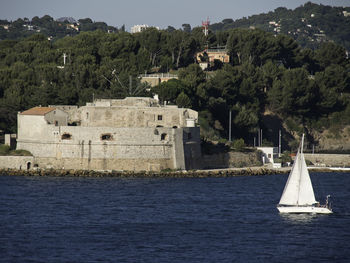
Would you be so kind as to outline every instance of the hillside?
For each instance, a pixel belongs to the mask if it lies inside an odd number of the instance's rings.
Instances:
[[[90,18],[80,19],[77,22],[74,18],[68,17],[63,17],[56,20],[48,15],[46,15],[40,18],[36,16],[31,19],[25,18],[20,18],[14,21],[0,20],[0,40],[6,40],[4,39],[12,40],[24,38],[38,33],[44,34],[46,36],[51,40],[56,40],[62,38],[66,36],[73,36],[77,35],[82,32],[100,30],[104,32],[118,32],[119,30],[117,28],[110,26],[103,22],[93,22]],[[124,26],[120,30],[124,32]]]
[[[311,49],[302,48],[296,40],[285,34],[277,34],[278,29],[270,32],[257,28],[238,28],[221,31],[210,30],[207,37],[199,27],[189,30],[158,30],[152,27],[138,34],[131,34],[121,29],[112,28],[101,22],[94,22],[90,19],[75,20],[68,18],[55,20],[47,15],[41,18],[20,19],[3,28],[8,38],[0,41],[0,129],[6,132],[16,132],[16,113],[37,105],[83,105],[95,98],[123,98],[127,96],[151,96],[157,94],[162,102],[193,109],[199,112],[199,121],[203,139],[226,142],[229,132],[229,113],[232,112],[232,139],[243,139],[246,145],[253,145],[259,131],[263,130],[264,143],[276,145],[276,132],[282,129],[285,148],[294,149],[298,142],[298,135],[306,133],[311,143],[324,150],[350,150],[350,143],[338,140],[338,144],[331,140],[350,136],[347,128],[350,124],[350,61],[344,48],[331,40]],[[202,52],[207,45],[211,47],[224,46],[230,62],[213,61],[209,71],[203,71],[195,59],[198,52]],[[178,73],[178,79],[174,79],[151,88],[140,83],[140,74],[155,73]],[[311,9],[309,17],[316,18],[319,14],[312,9],[323,7],[309,3],[299,9]],[[275,21],[273,25],[281,23],[272,14],[297,11],[282,9],[265,15],[272,15],[265,21]],[[345,18],[342,8],[338,18]],[[232,22],[224,20],[227,25]]]
[[[276,9],[272,12],[255,15],[235,20],[229,19],[225,19],[221,22],[210,25],[210,29],[214,31],[221,31],[236,28],[259,28],[265,31],[271,32],[275,34],[285,34],[294,38],[302,46],[314,49],[319,47],[321,43],[331,40],[350,50],[350,7],[334,7],[315,4],[309,2],[293,10],[282,7]]]

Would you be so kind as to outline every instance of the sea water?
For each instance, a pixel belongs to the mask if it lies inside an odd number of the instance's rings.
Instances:
[[[323,202],[327,194],[331,194],[334,214],[328,215],[281,215],[276,208],[288,175],[253,176],[222,178],[104,178],[42,177],[0,176],[0,262],[210,262],[350,262],[350,174],[342,173],[317,173],[311,175],[317,199]]]

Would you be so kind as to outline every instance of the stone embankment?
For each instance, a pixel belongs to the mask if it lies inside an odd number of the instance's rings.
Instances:
[[[104,171],[82,170],[65,170],[43,169],[24,170],[10,169],[0,169],[0,176],[45,176],[68,177],[100,177],[141,178],[154,178],[158,177],[181,178],[187,177],[191,178],[214,177],[222,177],[245,176],[257,176],[261,175],[284,174],[289,172],[289,169],[270,169],[263,167],[254,167],[250,168],[221,169],[213,170],[202,170],[180,171],[147,172],[118,171]]]

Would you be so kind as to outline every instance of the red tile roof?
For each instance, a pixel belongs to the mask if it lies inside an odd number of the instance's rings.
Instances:
[[[19,114],[23,115],[44,115],[56,109],[57,108],[49,107],[36,107],[29,109]]]

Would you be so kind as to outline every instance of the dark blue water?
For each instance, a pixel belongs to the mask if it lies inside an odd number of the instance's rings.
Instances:
[[[331,215],[305,215],[281,216],[275,207],[278,202],[288,175],[280,175],[253,177],[215,178],[168,178],[156,179],[83,178],[29,177],[0,177],[0,262],[350,262],[350,174],[311,174],[317,198],[323,202],[325,195],[331,193],[335,213]]]

